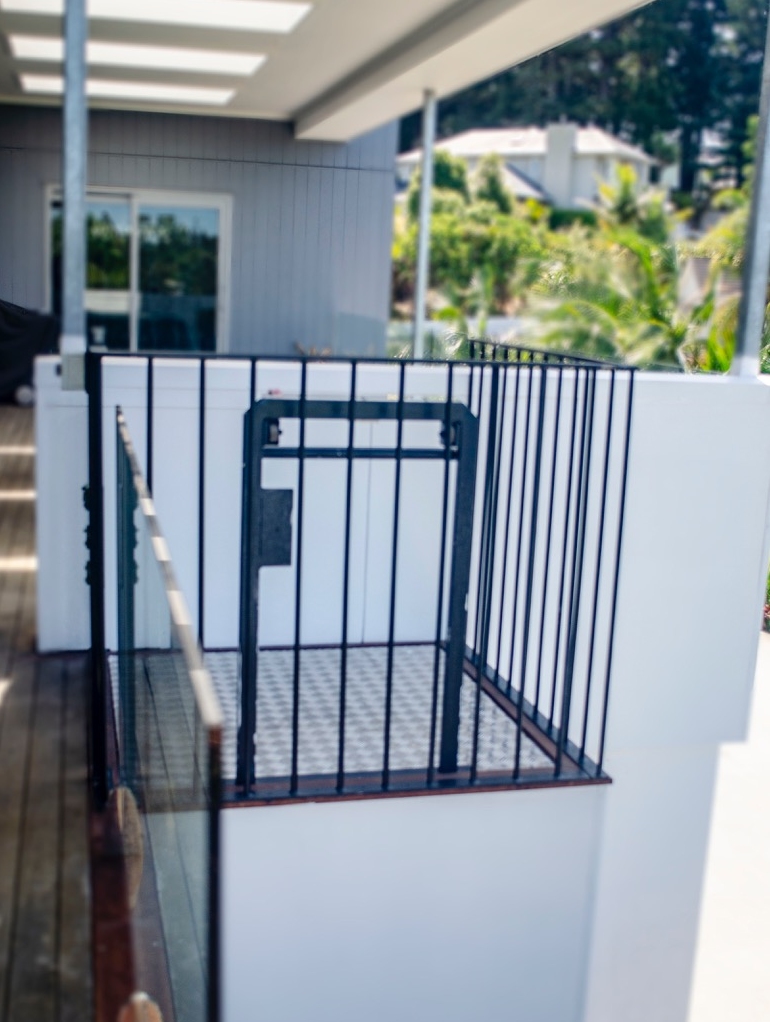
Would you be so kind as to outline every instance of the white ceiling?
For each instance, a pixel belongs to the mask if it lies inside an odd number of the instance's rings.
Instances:
[[[227,105],[217,107],[91,98],[94,108],[144,109],[291,120],[299,137],[343,141],[418,108],[427,87],[443,97],[648,2],[644,0],[370,0],[313,0],[312,8],[292,32],[281,34],[91,18],[90,39],[101,41],[263,54],[268,58],[252,76],[159,69],[140,69],[102,65],[89,68],[92,79],[182,85],[235,91]],[[0,101],[51,103],[51,96],[23,94],[20,75],[61,75],[61,64],[13,58],[8,40],[9,35],[62,37],[62,17],[5,11],[0,0]]]

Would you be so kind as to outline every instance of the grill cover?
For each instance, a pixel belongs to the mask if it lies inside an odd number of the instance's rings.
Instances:
[[[37,313],[7,302],[0,300],[0,400],[12,397],[19,386],[32,383],[34,358],[43,354],[54,354],[58,352],[59,325],[54,316]]]

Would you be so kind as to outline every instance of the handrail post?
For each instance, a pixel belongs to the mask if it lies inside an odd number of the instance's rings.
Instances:
[[[467,606],[471,572],[471,551],[473,536],[476,467],[478,449],[478,419],[467,409],[461,416],[450,409],[450,423],[456,431],[457,461],[456,488],[448,614],[448,640],[445,658],[439,760],[439,774],[453,774],[458,768],[461,692],[465,661],[467,621]],[[451,427],[443,442],[452,446]]]
[[[86,284],[86,195],[88,119],[86,89],[86,44],[88,29],[85,0],[67,0],[64,9],[65,52],[64,57],[63,142],[63,277],[61,353],[62,357],[62,385],[64,390],[82,390],[84,386],[84,356],[86,349],[84,297]]]
[[[425,308],[429,274],[430,233],[433,177],[433,154],[436,130],[437,102],[435,93],[429,90],[425,92],[423,114],[423,137],[422,170],[419,215],[418,242],[418,251],[415,290],[415,314],[413,356],[417,361],[424,357]]]
[[[770,125],[770,20],[767,31],[763,69],[756,153],[756,162],[750,209],[743,274],[739,324],[731,373],[738,376],[753,377],[760,372],[760,357],[767,300],[768,273],[770,268]]]

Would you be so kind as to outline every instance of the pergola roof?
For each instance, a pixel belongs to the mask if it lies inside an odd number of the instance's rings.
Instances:
[[[409,0],[313,0],[304,4],[263,0],[141,0],[90,0],[90,85],[92,107],[202,113],[294,121],[299,137],[344,141],[419,107],[426,87],[443,97],[638,7],[648,0]],[[63,71],[54,40],[62,40],[62,0],[0,0],[0,102],[57,102],[55,87]],[[218,54],[265,56],[264,62],[250,73]],[[151,66],[132,66],[132,50],[117,55],[113,45],[140,47],[140,63],[146,63],[148,46]],[[199,57],[181,59],[164,58],[163,47],[199,51]],[[255,24],[267,13],[269,30],[243,26],[257,5]],[[201,24],[200,11],[212,11],[218,12],[217,24]],[[226,24],[229,13],[237,19],[243,10],[240,26]],[[34,41],[20,48],[19,38]]]

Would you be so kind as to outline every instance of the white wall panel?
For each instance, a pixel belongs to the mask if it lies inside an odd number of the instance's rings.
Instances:
[[[315,1020],[319,1022],[426,1022],[511,1022],[577,1022],[581,1019],[597,852],[605,788],[465,795],[230,810],[223,812],[224,1022]]]

